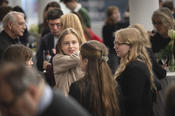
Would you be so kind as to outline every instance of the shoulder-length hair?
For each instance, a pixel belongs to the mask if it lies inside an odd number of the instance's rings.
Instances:
[[[88,88],[91,88],[90,89],[90,107],[89,109],[93,116],[119,116],[119,112],[118,101],[116,94],[116,84],[111,71],[107,63],[108,57],[108,51],[105,45],[99,42],[94,40],[90,40],[82,45],[80,49],[80,53],[83,59],[87,58],[88,59],[88,63],[86,67],[85,77],[88,81]],[[84,96],[83,93],[87,88],[82,84],[81,86],[80,84],[81,92],[81,97]]]

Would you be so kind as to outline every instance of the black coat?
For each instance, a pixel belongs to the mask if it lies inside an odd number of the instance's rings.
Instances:
[[[16,38],[17,39],[13,39],[4,31],[3,30],[0,34],[0,59],[2,59],[2,57],[3,53],[8,46],[12,44],[15,44],[20,43],[20,40]]]
[[[125,113],[126,116],[151,116],[153,115],[152,104],[152,95],[151,91],[150,84],[149,74],[147,66],[143,62],[137,61],[132,61],[127,65],[125,69],[117,79],[118,82],[123,96],[123,102],[121,103],[124,103]]]
[[[52,50],[54,47],[54,36],[50,33],[47,34],[43,37],[41,39],[40,46],[37,52],[36,59],[37,57],[37,62],[36,63],[38,70],[43,71],[43,60],[44,62],[43,55],[43,51],[49,50],[50,55],[53,56],[55,55],[53,54]]]
[[[155,33],[154,35],[150,37],[151,42],[152,46],[152,51],[155,53],[159,52],[160,50],[165,48],[167,46],[171,39],[170,38],[166,38],[162,36],[158,33]]]

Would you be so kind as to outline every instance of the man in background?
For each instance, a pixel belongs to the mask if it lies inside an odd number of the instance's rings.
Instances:
[[[19,12],[13,11],[10,12],[4,17],[2,22],[3,24],[3,28],[4,28],[2,32],[0,34],[0,61],[2,57],[2,55],[4,51],[9,45],[14,44],[21,43],[19,39],[20,36],[23,36],[24,31],[26,28],[26,23],[24,18],[24,14]]]

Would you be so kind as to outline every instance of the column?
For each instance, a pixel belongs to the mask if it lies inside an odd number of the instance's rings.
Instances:
[[[144,25],[145,29],[148,30],[152,30],[153,28],[151,19],[153,12],[154,11],[159,8],[159,0],[129,0],[130,16],[130,23],[133,24],[139,24],[137,23]]]

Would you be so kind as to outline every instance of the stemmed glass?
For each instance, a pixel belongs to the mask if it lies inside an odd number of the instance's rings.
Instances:
[[[49,63],[51,59],[51,56],[49,50],[43,50],[43,60],[44,60],[43,64],[45,61]],[[47,70],[42,71],[45,73],[46,71]]]

